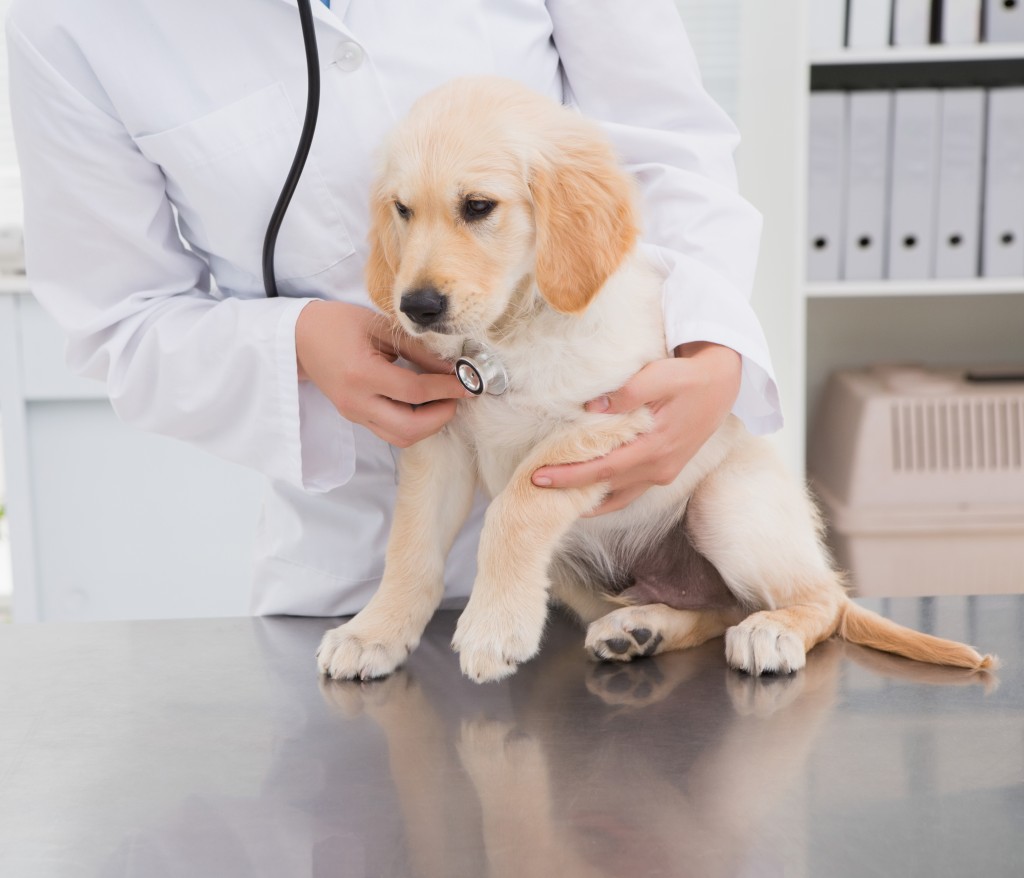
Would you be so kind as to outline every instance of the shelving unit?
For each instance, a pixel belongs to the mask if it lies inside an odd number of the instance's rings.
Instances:
[[[1024,57],[1024,43],[984,43],[973,45],[933,45],[917,47],[892,47],[880,50],[846,49],[810,55],[809,62],[812,67],[863,65],[875,65],[976,62],[983,61],[1015,61]]]
[[[791,467],[802,472],[807,431],[812,429],[817,400],[828,374],[835,369],[863,366],[878,361],[898,362],[919,361],[937,365],[1024,362],[1024,277],[991,279],[808,283],[806,279],[807,132],[808,100],[811,90],[1024,84],[1024,43],[902,48],[878,51],[841,50],[812,56],[808,43],[809,0],[744,0],[741,13],[741,44],[737,116],[744,142],[738,155],[741,189],[766,217],[761,260],[753,300],[768,336],[782,393],[787,426],[778,440]]]
[[[1007,295],[1015,295],[1024,291],[1024,278],[973,278],[960,280],[931,279],[920,281],[883,281],[877,282],[843,281],[827,283],[808,283],[804,289],[807,299],[901,297]]]

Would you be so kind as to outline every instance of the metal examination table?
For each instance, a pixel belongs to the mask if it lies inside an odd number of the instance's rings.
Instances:
[[[120,876],[147,878],[286,878],[344,876],[451,878],[617,876],[1024,876],[1024,596],[874,600],[866,603],[904,622],[999,653],[1004,667],[989,677],[919,665],[831,641],[812,651],[807,668],[792,678],[750,678],[725,667],[722,642],[625,666],[591,664],[583,654],[581,633],[561,618],[552,622],[542,655],[505,683],[481,687],[462,679],[448,646],[456,615],[439,613],[405,671],[374,684],[322,682],[315,673],[313,652],[330,619],[260,619],[62,624],[0,628],[0,874],[9,878]]]

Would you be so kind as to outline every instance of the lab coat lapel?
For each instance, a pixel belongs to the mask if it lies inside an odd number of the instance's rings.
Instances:
[[[321,0],[310,0],[313,14],[318,25],[324,25],[349,36],[352,35],[343,24],[342,20],[349,4],[350,0],[331,0],[331,10],[327,9]],[[297,0],[276,0],[292,7],[297,10]]]

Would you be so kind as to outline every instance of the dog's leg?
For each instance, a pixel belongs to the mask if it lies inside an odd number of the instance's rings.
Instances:
[[[730,666],[756,676],[765,673],[791,673],[804,667],[807,653],[812,647],[830,637],[838,626],[841,597],[823,594],[808,597],[806,604],[775,610],[756,612],[726,632],[726,657]]]
[[[767,443],[751,439],[745,442],[697,487],[688,505],[687,526],[695,547],[712,562],[730,589],[748,607],[763,607],[726,633],[726,655],[730,666],[757,675],[764,673],[789,673],[804,667],[807,650],[836,632],[845,598],[841,575],[834,570],[827,552],[822,545],[818,515],[803,486],[785,470]]]
[[[556,559],[549,570],[551,582],[551,598],[565,607],[585,627],[597,619],[615,610],[622,605],[611,601],[595,590],[593,583],[583,581],[580,574],[569,565],[560,560]]]
[[[544,489],[532,485],[531,474],[544,464],[583,461],[597,458],[627,442],[650,426],[650,416],[644,409],[626,416],[604,419],[600,428],[562,433],[532,451],[488,508],[480,542],[477,578],[467,606],[458,623],[452,647],[461,654],[462,672],[478,682],[498,680],[513,674],[517,666],[537,653],[548,611],[549,567],[558,545],[574,522],[582,515],[596,507],[606,493],[606,486],[600,484],[578,489]]]
[[[700,610],[678,610],[659,603],[639,606],[622,607],[590,624],[587,630],[586,648],[591,657],[597,660],[628,661],[638,657],[646,657],[673,650],[692,648],[722,634],[743,618],[744,613],[736,608]]]
[[[386,676],[396,669],[418,644],[423,630],[442,599],[444,562],[456,534],[469,513],[475,484],[475,469],[461,441],[447,429],[412,446],[401,454],[398,492],[382,582],[367,606],[347,623],[326,633],[317,654],[320,671],[338,679],[372,679]]]

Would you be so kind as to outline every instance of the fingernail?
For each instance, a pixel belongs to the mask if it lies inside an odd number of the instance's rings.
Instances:
[[[589,412],[599,413],[606,412],[610,407],[610,399],[606,394],[587,403],[585,409]]]
[[[549,477],[543,476],[533,476],[533,483],[537,486],[543,487],[547,487],[552,485],[552,481]]]

